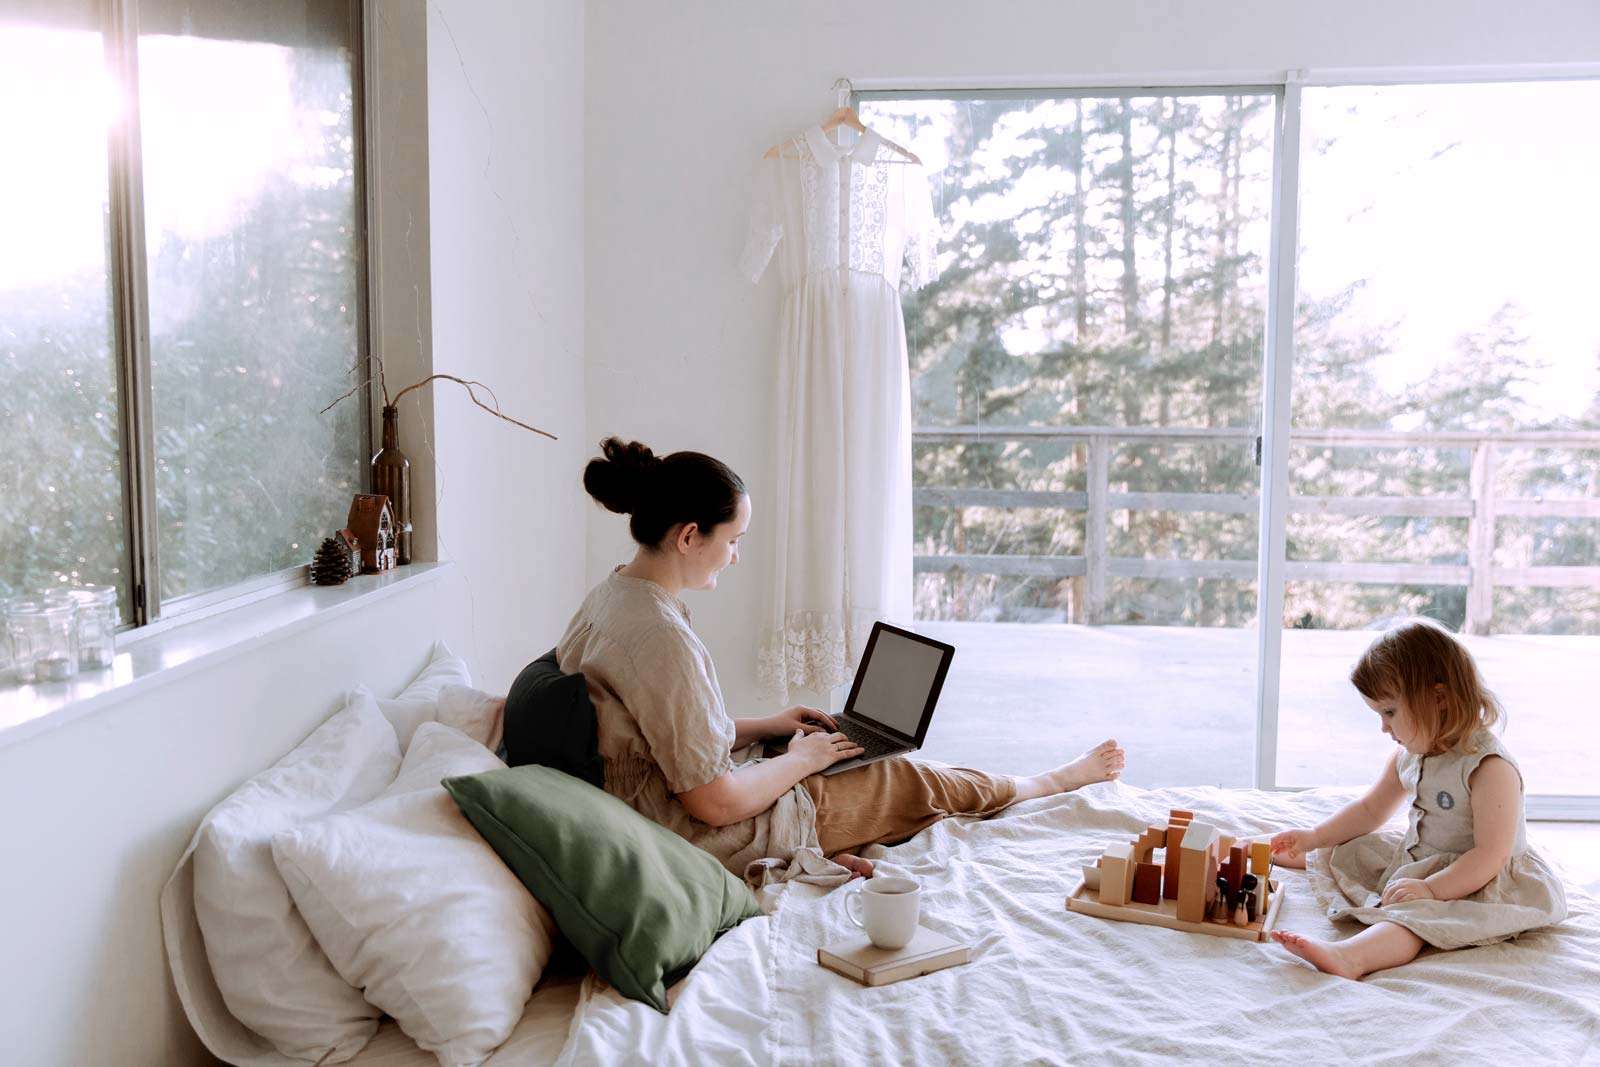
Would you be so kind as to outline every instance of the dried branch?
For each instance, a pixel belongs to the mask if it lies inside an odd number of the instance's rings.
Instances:
[[[377,376],[371,376],[364,381],[359,383],[348,390],[322,409],[318,414],[325,414],[339,403],[367,387],[375,380]]]
[[[439,373],[431,375],[403,389],[395,395],[394,402],[395,406],[409,392],[438,379],[453,381],[465,387],[471,400],[482,409],[512,424],[552,440],[558,439],[555,435],[533,426],[529,425],[503,413],[500,409],[498,400],[492,389],[480,381],[463,379],[453,375]],[[474,390],[481,387],[488,393],[493,403],[492,407],[481,400]]]
[[[322,409],[319,414],[326,413],[339,403],[372,384],[375,379],[384,391],[385,407],[394,407],[408,393],[436,380],[448,380],[463,385],[474,404],[501,419],[524,429],[552,440],[558,440],[556,435],[522,422],[504,413],[493,389],[482,381],[463,379],[453,375],[440,373],[431,375],[400,390],[391,401],[382,380],[382,361],[378,360],[378,373],[351,388]],[[491,401],[487,404],[479,398],[475,390],[482,388]]]

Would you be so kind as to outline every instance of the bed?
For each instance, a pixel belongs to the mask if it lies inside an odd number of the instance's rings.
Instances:
[[[665,1017],[585,978],[558,1064],[1100,1063],[1225,1062],[1492,1062],[1600,1063],[1600,902],[1572,887],[1568,921],[1499,945],[1446,953],[1428,951],[1408,966],[1355,983],[1320,974],[1274,945],[1187,934],[1071,913],[1063,906],[1083,864],[1178,806],[1194,810],[1243,835],[1318,821],[1350,798],[1342,792],[1269,793],[1206,788],[1147,791],[1115,783],[1018,806],[992,820],[949,819],[902,845],[869,851],[881,870],[914,875],[924,882],[924,922],[974,946],[971,964],[903,983],[867,990],[816,965],[815,946],[849,935],[841,894],[793,884],[776,892],[776,910],[727,933],[671,995],[672,1011]],[[1285,871],[1280,927],[1312,934],[1334,934],[1302,873]]]
[[[1064,899],[1101,850],[1182,806],[1243,835],[1318,821],[1350,798],[1343,792],[1272,793],[1204,788],[1149,790],[1109,783],[1017,806],[990,820],[948,819],[896,848],[868,850],[881,871],[911,874],[924,882],[924,923],[974,947],[970,965],[871,990],[818,967],[815,948],[851,934],[842,894],[796,883],[767,890],[769,912],[726,933],[688,976],[669,990],[669,1015],[624,998],[593,976],[551,974],[540,982],[511,1038],[486,1062],[489,1067],[547,1064],[940,1064],[1230,1062],[1246,1055],[1259,1062],[1485,1062],[1600,1063],[1600,900],[1570,884],[1567,922],[1499,945],[1447,953],[1426,952],[1410,965],[1354,983],[1319,974],[1274,945],[1195,935],[1070,913]],[[176,974],[187,979],[231,1063],[295,1064],[266,1049],[227,1016],[209,976],[191,912],[170,916]],[[361,1067],[430,1067],[438,1062],[387,1021],[352,1063]],[[1279,871],[1286,894],[1278,926],[1310,934],[1334,934],[1300,872]],[[186,867],[179,867],[177,900],[184,899]]]

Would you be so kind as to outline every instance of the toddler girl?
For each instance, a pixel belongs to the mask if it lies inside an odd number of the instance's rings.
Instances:
[[[1381,727],[1399,746],[1368,793],[1314,828],[1286,830],[1270,839],[1276,864],[1304,868],[1309,854],[1312,884],[1332,919],[1353,918],[1369,927],[1348,940],[1329,942],[1277,930],[1272,938],[1322,971],[1354,979],[1411,961],[1425,943],[1443,949],[1493,943],[1534,928],[1561,922],[1567,911],[1561,880],[1526,843],[1521,776],[1514,761],[1492,730],[1503,714],[1498,700],[1483,684],[1471,654],[1441,625],[1415,618],[1385,632],[1372,643],[1351,672],[1352,683],[1379,718]],[[1410,802],[1408,831],[1375,832],[1406,801]]]

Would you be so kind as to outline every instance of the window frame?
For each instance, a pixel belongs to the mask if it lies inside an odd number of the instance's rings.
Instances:
[[[108,126],[108,267],[123,475],[123,508],[129,613],[118,631],[159,630],[179,621],[189,621],[309,583],[309,551],[306,563],[258,575],[230,585],[164,600],[160,596],[160,558],[155,490],[155,444],[140,125],[139,68],[139,0],[107,0],[102,27],[107,69],[126,106],[120,120]],[[356,349],[353,362],[363,383],[371,379],[371,243],[368,150],[366,0],[347,0],[352,48],[353,240],[356,270]],[[360,403],[361,455],[371,455],[373,408],[370,390],[362,387],[352,399]],[[359,480],[364,491],[370,487],[370,467],[364,467]]]
[[[1281,620],[1285,596],[1291,412],[1298,257],[1302,90],[1307,87],[1473,84],[1600,80],[1600,62],[1468,67],[1417,67],[1208,72],[1190,74],[931,79],[899,78],[846,80],[851,108],[868,99],[972,99],[1105,97],[1122,94],[1159,95],[1222,91],[1275,95],[1273,158],[1261,420],[1257,592],[1256,729],[1254,738],[1253,787],[1271,791],[1299,791],[1305,788],[1278,784],[1277,775],[1282,625],[1263,625],[1263,620]],[[1524,798],[1528,819],[1600,822],[1600,795],[1533,794]]]

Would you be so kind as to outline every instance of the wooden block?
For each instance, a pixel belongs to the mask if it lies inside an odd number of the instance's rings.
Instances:
[[[1231,893],[1234,889],[1234,880],[1237,875],[1242,881],[1242,875],[1238,874],[1235,865],[1230,857],[1223,860],[1220,865],[1219,872],[1222,878],[1227,882]]]
[[[1099,901],[1103,904],[1115,906],[1128,904],[1130,898],[1135,867],[1132,856],[1133,848],[1128,842],[1107,847],[1102,856]]]
[[[1169,810],[1169,821],[1175,821],[1180,819],[1185,822],[1192,822],[1194,818],[1194,813],[1190,811],[1175,808]]]
[[[1215,827],[1200,823],[1192,823],[1185,834],[1180,850],[1180,877],[1177,900],[1177,917],[1182,921],[1200,923],[1205,921],[1208,903],[1215,896],[1216,854],[1219,832]]]
[[[1162,869],[1159,865],[1151,863],[1138,863],[1136,869],[1132,897],[1133,902],[1150,905],[1160,905],[1162,897]]]
[[[1224,834],[1220,834],[1218,848],[1219,862],[1228,858],[1235,839],[1232,835]]]
[[[1242,880],[1247,871],[1246,849],[1241,845],[1233,845],[1229,851],[1228,856],[1228,865],[1230,869],[1228,877],[1228,884],[1231,892],[1237,893],[1241,889]]]
[[[1101,884],[1101,868],[1097,865],[1086,865],[1082,867],[1084,878],[1084,885],[1092,891],[1098,894]]]
[[[1181,872],[1181,842],[1175,840],[1166,848],[1164,860],[1164,871],[1163,894],[1164,898],[1170,900],[1178,900]]]
[[[1251,844],[1251,873],[1255,874],[1263,880],[1268,874],[1271,862],[1270,843],[1265,841],[1256,841]]]
[[[1136,862],[1150,862],[1154,850],[1165,847],[1166,835],[1166,829],[1159,827],[1149,827],[1141,835],[1137,842],[1135,858]]]

